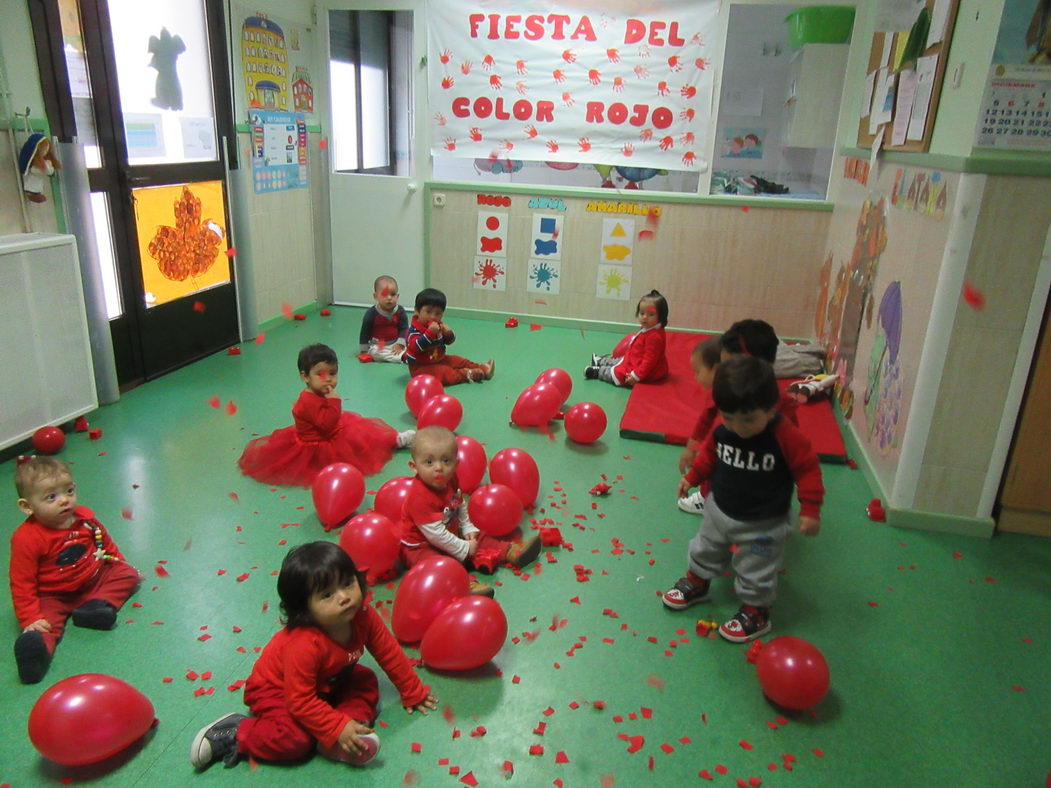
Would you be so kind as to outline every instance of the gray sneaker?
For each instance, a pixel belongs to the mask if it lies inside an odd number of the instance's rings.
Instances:
[[[699,489],[693,493],[684,497],[678,499],[678,508],[683,511],[692,514],[703,515],[704,511],[704,497]]]
[[[396,448],[400,449],[410,447],[413,439],[417,431],[409,429],[398,433],[396,439]]]
[[[245,715],[231,713],[220,718],[198,732],[191,745],[190,758],[192,765],[197,769],[203,769],[218,760],[222,760],[227,768],[236,765],[240,758],[236,736],[240,723],[246,719]]]

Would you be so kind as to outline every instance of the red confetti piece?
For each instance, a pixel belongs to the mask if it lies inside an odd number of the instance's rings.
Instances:
[[[226,574],[227,570],[225,569],[220,569],[218,570],[217,571],[217,575],[220,576]]]
[[[188,539],[184,545],[183,550],[185,552],[190,550],[192,545],[192,538]]]
[[[550,716],[554,714],[555,710],[551,707],[549,705],[542,713],[546,716]]]
[[[976,288],[969,282],[965,282],[963,288],[963,295],[964,299],[971,307],[977,311],[983,310],[985,304],[985,298],[981,291]]]
[[[638,232],[637,236],[639,241],[647,240],[651,240],[654,238],[654,234],[652,230],[645,230],[645,229]]]
[[[746,750],[751,751],[754,747],[746,740],[739,741],[739,746]]]
[[[206,681],[207,680],[211,679],[212,675],[212,671],[207,671],[201,674],[201,679]]]
[[[661,750],[665,752],[666,754],[670,754],[674,752],[675,748],[671,745],[667,743],[662,743],[660,746]]]
[[[715,767],[717,773],[721,775],[726,775],[728,772],[728,768],[724,765],[720,764]]]
[[[205,312],[207,308],[205,304],[198,300],[193,303],[193,307],[192,307],[195,312],[201,313]]]
[[[529,754],[536,756],[542,756],[544,753],[544,747],[539,744],[534,744],[529,747]]]
[[[292,318],[297,321],[305,321],[307,317],[305,313],[295,313]]]
[[[122,518],[128,520],[133,520],[133,515],[131,509],[127,507],[122,509],[121,514]]]
[[[323,138],[321,139],[320,139],[318,144],[320,149],[322,150],[326,150],[328,146],[328,140],[324,138]]]
[[[871,601],[866,602],[869,606],[874,608],[879,606],[877,602]]]
[[[212,636],[211,635],[206,633],[202,635],[197,638],[199,641],[204,642],[212,638]]]
[[[235,492],[231,492],[227,495],[229,495],[230,499],[234,501],[235,502],[239,502],[239,497],[237,493]]]
[[[319,311],[319,315],[323,317],[331,316],[332,313],[330,309],[322,309]]]
[[[161,679],[163,683],[172,683],[173,681],[173,677],[165,677]]]
[[[251,575],[247,572],[240,575],[236,577],[236,582],[242,582],[246,580]]]
[[[555,758],[555,763],[562,764],[569,763],[569,759],[564,751],[557,751]]]
[[[160,577],[165,578],[170,577],[169,572],[162,566],[158,565],[154,567],[154,569],[156,574]]]
[[[825,753],[820,749],[816,748],[812,750],[813,754],[818,757],[824,757]]]
[[[521,680],[519,676],[517,674],[512,677],[512,683],[517,684],[519,684]]]
[[[1012,689],[1017,692],[1021,692],[1026,691],[1024,687],[1020,685],[1014,685],[1013,684]]]
[[[663,679],[651,673],[646,680],[647,684],[656,688],[659,692],[663,692],[665,688],[665,683]]]
[[[653,713],[651,708],[645,707],[641,707],[640,712],[643,718],[648,720],[652,718]]]
[[[615,779],[614,775],[610,774],[604,774],[600,776],[600,788],[613,788],[614,783]]]
[[[420,774],[415,770],[409,769],[404,776],[402,784],[406,786],[418,785]]]
[[[455,720],[455,715],[452,707],[447,704],[443,707],[442,712],[443,717],[447,723],[452,724]]]
[[[474,776],[473,772],[469,772],[461,778],[460,782],[466,785],[474,787],[478,785],[478,782]]]
[[[269,607],[269,603],[265,601],[262,604],[262,608],[261,612],[264,613],[268,612]]]
[[[698,774],[698,776],[706,780],[713,781],[714,778],[710,771],[706,769],[702,769]]]
[[[542,329],[542,325],[538,324],[530,324],[529,329],[530,327],[530,331],[537,331]]]
[[[485,736],[488,730],[483,726],[479,725],[477,728],[470,732],[470,737],[476,737],[474,738]]]
[[[241,627],[235,625],[233,626],[232,627],[232,632],[235,633],[239,633],[243,631]]]
[[[226,412],[228,415],[232,415],[236,414],[237,410],[238,410],[236,404],[232,401],[228,401],[226,405]]]
[[[627,749],[627,753],[634,753],[640,750],[644,745],[645,739],[642,735],[628,736],[629,745]]]
[[[422,752],[422,745],[418,742],[412,742],[410,748],[412,753],[418,754]]]
[[[512,762],[508,760],[505,760],[502,765],[501,769],[505,774],[506,777],[511,777],[514,773],[514,767]]]
[[[92,441],[101,439],[103,435],[103,430],[100,428],[94,428],[89,430],[89,440],[93,440]]]
[[[988,583],[995,583],[996,581],[994,577],[985,577],[984,580]]]
[[[193,681],[199,679],[199,674],[192,670],[188,670],[186,674],[186,679]]]
[[[260,332],[254,339],[255,344],[262,344],[265,339],[265,332]]]
[[[546,729],[546,722],[539,722],[537,726],[531,731],[536,735],[543,735]]]
[[[750,206],[745,205],[747,206],[741,206],[741,210],[746,213],[750,211]]]
[[[208,404],[213,408],[218,409],[221,405],[221,399],[217,396],[213,396],[208,400]]]
[[[151,625],[162,625],[165,623],[164,622],[159,620],[151,621]]]

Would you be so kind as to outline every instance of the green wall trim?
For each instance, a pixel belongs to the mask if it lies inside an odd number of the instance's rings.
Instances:
[[[252,126],[247,123],[235,123],[235,130],[238,132],[251,132]],[[316,123],[312,124],[306,124],[306,129],[308,133],[320,133],[322,130],[321,125]]]
[[[883,162],[908,165],[955,172],[993,174],[998,175],[1051,176],[1051,157],[1045,152],[1006,151],[975,149],[970,156],[960,156],[941,154],[882,151],[879,156]],[[844,147],[838,152],[842,155],[869,159],[871,150],[851,147]]]
[[[847,448],[848,457],[856,462],[859,468],[864,474],[874,497],[878,497],[883,503],[887,516],[887,524],[895,527],[985,538],[990,538],[995,530],[995,521],[991,518],[968,517],[944,513],[907,509],[893,508],[888,505],[889,497],[864,451],[851,424],[845,422],[837,402],[833,404],[833,409]]]
[[[257,329],[260,332],[265,332],[289,321],[283,315],[279,315],[259,323]],[[295,312],[302,312],[315,311],[318,307],[317,301],[313,301],[292,310]]]
[[[822,211],[831,212],[834,208],[834,203],[826,200],[809,200],[772,197],[704,195],[643,192],[639,190],[614,190],[608,189],[543,185],[496,183],[478,183],[439,181],[428,181],[425,185],[428,192],[436,190],[461,191],[490,194],[518,194],[534,196],[554,196],[635,203],[688,204],[777,209]],[[429,198],[426,205],[431,206]]]

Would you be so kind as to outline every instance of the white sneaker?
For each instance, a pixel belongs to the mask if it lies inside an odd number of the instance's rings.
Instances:
[[[416,433],[416,430],[406,430],[397,434],[396,441],[396,448],[399,449],[409,447]]]
[[[683,511],[692,514],[703,515],[704,511],[704,497],[700,490],[698,490],[687,496],[678,499],[678,508]]]
[[[591,362],[590,366],[599,366],[599,359],[602,357],[598,354],[592,354],[591,358]]]

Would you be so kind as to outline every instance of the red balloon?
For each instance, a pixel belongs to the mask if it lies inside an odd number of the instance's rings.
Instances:
[[[463,413],[463,408],[458,399],[451,395],[441,394],[432,397],[423,405],[419,412],[417,420],[417,428],[421,429],[427,426],[435,425],[442,426],[454,431],[460,423]]]
[[[546,425],[556,414],[561,404],[561,391],[551,383],[539,383],[528,387],[520,394],[512,410],[511,419],[516,425],[525,427]]]
[[[65,436],[61,428],[50,426],[40,428],[33,433],[32,438],[32,443],[37,452],[44,454],[56,454],[63,448],[65,440]]]
[[[379,489],[376,494],[373,505],[374,510],[386,517],[397,525],[401,520],[404,503],[414,482],[414,477],[396,477],[385,482]]]
[[[457,453],[458,463],[456,471],[461,491],[470,494],[477,488],[486,471],[488,461],[483,447],[479,442],[468,436],[457,436],[458,449]]]
[[[436,377],[426,374],[421,374],[410,378],[405,390],[405,400],[408,407],[413,416],[418,416],[421,408],[430,398],[444,393],[444,388],[441,382]]]
[[[511,488],[503,484],[496,483],[479,487],[468,499],[468,516],[472,523],[480,530],[493,536],[502,536],[514,530],[521,520],[523,508],[519,495]]]
[[[339,462],[328,465],[319,472],[312,485],[312,498],[318,517],[327,529],[331,528],[349,517],[359,506],[364,496],[365,484],[362,474],[356,467],[348,463]]]
[[[443,609],[456,599],[467,595],[469,587],[467,571],[457,560],[448,556],[437,556],[424,559],[407,572],[400,583],[395,597],[391,623],[394,634],[401,642],[410,643],[421,641],[427,629]]]
[[[354,517],[344,527],[340,535],[339,544],[353,560],[357,568],[374,576],[385,572],[392,568],[398,557],[399,551],[399,540],[394,525],[388,517],[371,510]]]
[[[478,667],[490,661],[502,648],[507,636],[507,619],[499,603],[492,599],[480,596],[465,596],[446,606],[427,630],[420,645],[421,657],[428,667],[441,670],[467,670]]]
[[[39,697],[29,715],[28,734],[34,746],[47,759],[66,766],[77,766],[99,762],[120,752],[143,736],[155,722],[154,708],[150,700],[133,686],[119,679],[103,674],[92,673],[72,676],[57,682]]]
[[[758,679],[765,695],[773,702],[788,709],[799,710],[810,708],[821,701],[829,688],[829,668],[821,652],[805,639],[789,636],[780,636],[764,644],[756,661]]]
[[[591,443],[601,437],[607,427],[607,418],[605,412],[598,404],[591,402],[582,402],[574,405],[567,410],[564,417],[564,422],[567,434],[574,441],[585,444]]]
[[[529,508],[535,503],[539,490],[539,473],[536,463],[528,453],[518,448],[507,448],[494,455],[489,465],[490,481],[509,486],[517,493],[524,507]]]
[[[560,408],[569,398],[572,391],[572,379],[569,373],[563,369],[555,368],[551,368],[541,373],[537,378],[535,384],[546,383],[552,384],[559,389],[561,395]]]

